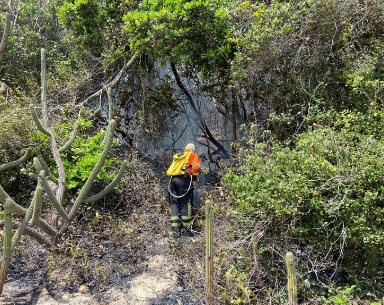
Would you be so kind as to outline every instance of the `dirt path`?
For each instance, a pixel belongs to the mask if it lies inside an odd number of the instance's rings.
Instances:
[[[203,241],[201,235],[193,237],[182,237],[176,240],[168,236],[169,230],[168,215],[159,213],[159,208],[153,206],[146,209],[142,217],[140,233],[134,237],[138,239],[139,248],[135,250],[139,254],[140,258],[137,263],[132,265],[126,273],[117,273],[109,277],[102,290],[91,289],[89,283],[84,283],[75,288],[73,292],[51,289],[49,283],[46,282],[46,269],[43,262],[30,262],[18,272],[13,270],[4,288],[4,292],[0,299],[0,304],[9,305],[13,304],[48,305],[64,304],[75,305],[101,304],[122,305],[193,305],[204,304],[202,294],[203,284],[199,278],[202,271],[202,258]],[[130,264],[130,258],[126,257],[125,261],[110,262],[110,269],[116,269],[120,266]],[[44,251],[37,247],[35,251]]]

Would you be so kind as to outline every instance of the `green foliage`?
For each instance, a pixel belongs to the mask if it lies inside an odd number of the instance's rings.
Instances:
[[[56,1],[48,1],[46,6],[41,6],[38,1],[31,0],[21,1],[18,8],[15,2],[13,9],[17,14],[17,19],[13,27],[8,43],[5,59],[0,68],[0,74],[14,90],[17,88],[23,92],[30,92],[36,90],[39,85],[39,51],[41,47],[45,47],[49,49],[52,55],[53,53],[56,59],[62,59],[65,52],[61,39],[62,35],[61,28],[57,26],[56,9]]]
[[[85,138],[80,138],[76,139],[69,152],[64,152],[62,155],[68,181],[67,189],[72,189],[79,190],[89,176],[97,161],[102,154],[103,148],[102,141],[105,135],[105,131],[100,131],[99,133],[93,136]],[[98,175],[96,181],[100,181],[110,179],[114,176],[108,174],[108,170],[112,165],[112,160],[110,157],[105,160],[105,165]]]
[[[115,0],[111,1],[79,0],[67,0],[58,6],[58,10],[57,14],[60,24],[70,31],[68,41],[76,41],[80,48],[74,51],[73,55],[78,54],[82,57],[80,49],[90,52],[96,56],[106,56],[113,60],[120,57],[124,57],[126,52],[125,47],[126,42],[122,35],[121,27],[122,21],[122,14],[130,8],[124,2]]]
[[[279,1],[267,2],[242,2],[233,13],[233,18],[239,22],[232,32],[232,38],[236,43],[238,51],[232,65],[233,77],[244,86],[253,99],[265,105],[268,112],[292,118],[288,121],[283,120],[272,123],[276,134],[283,138],[296,132],[298,124],[302,128],[308,128],[305,119],[306,114],[314,108],[318,108],[323,112],[329,109],[357,109],[366,111],[370,103],[383,100],[383,86],[382,82],[383,68],[383,38],[381,34],[384,27],[383,19],[384,13],[383,6],[377,2],[367,0],[355,2],[345,1]]]
[[[104,21],[106,17],[104,12],[100,10],[98,1],[90,0],[75,0],[73,1],[64,1],[63,5],[59,7],[57,15],[58,15],[60,23],[66,27],[72,29],[74,35],[88,48],[93,50],[98,56],[101,52]]]
[[[374,302],[364,301],[362,300],[357,296],[356,295],[359,289],[354,285],[350,285],[352,286],[342,287],[337,287],[334,291],[333,289],[329,289],[332,293],[333,295],[325,300],[326,305],[327,304],[344,305],[363,304],[361,303],[372,305],[379,305],[384,304],[384,303],[378,302]],[[373,298],[377,299],[374,295]]]
[[[104,147],[102,144],[106,131],[102,130],[93,136],[88,136],[87,134],[93,126],[91,121],[79,120],[79,134],[70,148],[61,154],[63,164],[66,172],[67,190],[79,191],[84,184],[102,153]],[[68,138],[69,138],[74,124],[67,123],[60,123],[58,132],[54,133],[61,138],[63,145]],[[108,157],[105,162],[105,166],[101,170],[96,179],[98,181],[109,180],[113,178],[113,175],[109,174],[108,171],[114,163],[111,157]],[[41,151],[48,151],[49,143],[48,138],[40,133],[38,137],[40,139],[42,147]],[[46,156],[46,160],[50,160],[49,162],[52,166],[54,163],[53,157],[49,156]],[[54,171],[56,176],[58,173]]]
[[[130,39],[131,49],[152,53],[159,59],[171,60],[176,63],[183,63],[187,66],[192,67],[196,65],[206,74],[212,73],[217,68],[228,68],[230,60],[233,56],[233,43],[228,40],[230,16],[227,5],[230,1],[224,0],[217,0],[213,1],[201,0],[185,1],[173,0],[169,1],[145,0],[140,3],[137,9],[124,15],[125,29]]]
[[[258,143],[252,148],[240,152],[243,163],[239,168],[234,168],[223,177],[223,183],[230,189],[234,205],[233,212],[250,222],[243,230],[247,228],[251,231],[259,226],[268,227],[259,249],[281,239],[295,243],[295,240],[307,246],[316,247],[317,255],[327,257],[332,264],[342,258],[339,272],[352,270],[351,277],[357,274],[375,278],[378,266],[382,261],[384,250],[384,182],[382,174],[384,167],[382,155],[384,149],[383,122],[377,118],[383,116],[383,110],[378,109],[369,114],[347,113],[339,116],[334,129],[326,126],[320,126],[299,136],[295,143],[280,143],[274,140],[266,143]],[[358,265],[351,261],[350,256],[363,263]]]

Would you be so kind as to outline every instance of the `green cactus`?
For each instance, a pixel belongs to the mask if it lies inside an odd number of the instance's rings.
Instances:
[[[38,221],[40,217],[41,213],[42,205],[42,189],[39,183],[36,189],[35,199],[34,201],[33,214],[32,218],[31,225],[36,226],[38,225]]]
[[[58,184],[55,195],[49,183],[56,184],[52,181],[53,175],[39,153],[33,160],[33,164],[38,174],[38,183],[33,197],[28,208],[26,209],[12,200],[0,185],[0,204],[4,204],[6,208],[4,219],[5,235],[8,237],[4,243],[3,255],[1,261],[0,295],[6,276],[10,258],[21,237],[24,233],[28,234],[47,247],[53,246],[53,241],[68,228],[69,223],[73,220],[82,203],[90,203],[103,197],[113,190],[122,177],[127,167],[127,162],[124,161],[120,170],[116,177],[104,190],[97,194],[86,198],[96,177],[100,171],[109,153],[112,146],[115,127],[115,121],[111,119],[109,123],[103,143],[105,146],[101,156],[97,162],[86,182],[80,191],[69,214],[65,210],[61,204],[64,195],[65,185],[65,171],[61,160],[59,151],[63,151],[71,146],[76,136],[78,129],[78,121],[77,121],[71,137],[61,149],[58,149],[54,135],[49,125],[48,116],[48,109],[46,97],[46,93],[47,87],[46,82],[45,49],[41,50],[41,96],[43,119],[43,124],[39,119],[34,107],[31,104],[30,109],[32,117],[38,129],[44,134],[48,136],[54,158],[59,174],[57,179]],[[44,189],[57,213],[64,219],[64,224],[58,232],[57,228],[58,219],[52,222],[52,226],[40,217],[42,206],[42,193]],[[25,161],[31,155],[31,149],[29,149],[24,157],[12,162],[0,166],[0,171],[5,170],[18,165]],[[14,212],[24,216],[23,220],[19,223],[12,223],[10,207]],[[112,105],[111,90],[108,90],[109,110],[113,109]],[[30,226],[36,226],[46,233],[51,239],[37,230],[33,230]],[[18,228],[12,237],[12,224]],[[92,118],[100,113],[101,109],[99,109],[89,118]],[[45,177],[47,172],[50,177]]]
[[[0,203],[5,204],[5,203],[7,199],[11,200],[11,201],[13,205],[14,212],[21,215],[21,216],[25,216],[28,210],[13,201],[0,185]],[[42,219],[39,219],[37,226],[50,236],[55,236],[59,233],[58,232]]]
[[[107,93],[108,93],[108,97],[109,113],[109,122],[114,121],[113,118],[113,106],[112,102],[111,88],[108,88]],[[109,124],[107,128],[106,135],[103,140],[102,145],[106,145],[107,135],[109,134],[111,126],[111,124]]]
[[[59,152],[61,153],[67,150],[74,142],[76,138],[79,128],[79,121],[76,121],[74,127],[72,134],[69,140],[60,148],[59,147]]]
[[[45,172],[46,175],[49,176],[50,180],[57,180],[57,179],[49,168],[45,161],[44,160],[42,155],[38,152],[37,155],[37,157],[42,167]]]
[[[78,211],[81,205],[88,194],[94,181],[94,180],[101,169],[104,163],[104,162],[108,155],[112,145],[113,140],[113,136],[115,128],[115,122],[113,119],[109,124],[105,138],[106,143],[103,152],[87,180],[81,190],[68,216],[71,221]]]
[[[207,305],[213,305],[213,236],[212,225],[213,227],[212,210],[211,201],[207,200],[205,206],[205,210],[206,222],[205,226],[206,234],[206,295]]]
[[[84,203],[90,203],[98,200],[104,197],[114,189],[121,179],[126,169],[127,165],[127,161],[125,159],[120,169],[118,174],[112,182],[100,192],[97,194],[89,197],[83,200]]]
[[[17,160],[1,165],[0,166],[0,172],[3,171],[4,171],[17,166],[23,163],[29,159],[31,155],[32,151],[32,148],[29,147],[23,157],[22,157]]]
[[[97,116],[101,113],[101,108],[98,108],[97,110],[86,118],[87,121],[89,121],[96,117]]]
[[[35,109],[33,105],[31,104],[29,107],[32,118],[36,125],[39,130],[44,134],[48,136],[50,136],[50,134],[48,130],[44,128],[42,124],[39,119]]]
[[[1,259],[0,274],[0,295],[2,292],[3,288],[7,275],[9,265],[12,252],[12,209],[13,205],[11,200],[7,199],[5,203],[4,210],[4,230],[3,255]]]
[[[113,110],[112,95],[111,88],[110,86],[107,90],[108,101],[109,109],[109,120],[110,122],[113,118]]]
[[[33,211],[35,206],[36,200],[40,200],[36,197],[40,196],[41,198],[41,187],[37,186],[32,200],[29,207],[27,209],[23,219],[20,223],[18,228],[15,233],[12,239],[12,252],[13,252],[17,245],[27,225],[31,219],[33,215]]]
[[[68,220],[68,216],[64,208],[59,203],[55,195],[51,189],[45,176],[45,172],[43,169],[41,172],[40,170],[39,178],[41,179],[41,183],[44,190],[47,194],[52,204],[61,217],[65,220]]]
[[[297,284],[295,267],[294,256],[292,252],[287,252],[286,257],[287,272],[288,282],[288,293],[289,301],[288,305],[297,305]]]
[[[44,125],[46,129],[49,129],[49,118],[48,114],[47,95],[47,83],[46,62],[46,51],[43,47],[41,50],[41,101],[42,107],[43,119]]]
[[[43,169],[43,168],[38,158],[36,157],[34,157],[33,160],[33,164],[37,173],[40,173]]]

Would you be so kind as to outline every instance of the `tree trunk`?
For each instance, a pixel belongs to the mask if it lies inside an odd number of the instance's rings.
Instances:
[[[171,67],[176,80],[177,84],[182,91],[185,95],[191,107],[197,118],[202,126],[203,131],[208,140],[212,142],[224,156],[225,157],[229,157],[229,155],[227,151],[213,136],[197,108],[191,95],[185,87],[181,81],[180,77],[177,71],[176,67],[174,63],[171,63]]]

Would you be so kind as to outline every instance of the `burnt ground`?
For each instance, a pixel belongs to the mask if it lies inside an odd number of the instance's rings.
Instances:
[[[48,251],[26,236],[13,256],[6,284],[0,300],[0,304],[39,304],[77,304],[98,304],[173,305],[177,304],[190,305],[205,304],[204,289],[205,240],[202,227],[203,221],[203,210],[198,211],[194,224],[195,235],[191,237],[183,237],[176,239],[170,236],[169,207],[166,197],[166,182],[161,184],[150,176],[132,174],[125,182],[123,187],[108,198],[94,206],[84,208],[77,221],[63,239],[59,242],[58,249],[54,251]],[[135,176],[135,183],[130,182],[131,176]]]

